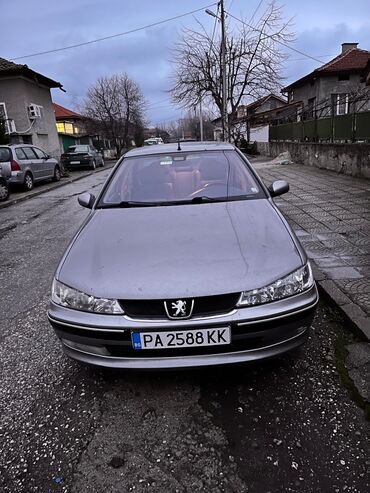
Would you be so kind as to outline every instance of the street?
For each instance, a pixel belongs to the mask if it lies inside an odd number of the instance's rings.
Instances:
[[[80,366],[65,357],[46,317],[46,309],[54,270],[69,241],[88,212],[77,204],[77,195],[85,191],[96,193],[111,170],[106,170],[0,210],[0,244],[2,255],[0,275],[0,308],[2,316],[1,344],[0,431],[0,492],[144,492],[303,492],[370,492],[369,424],[362,410],[350,398],[349,390],[344,386],[343,361],[344,346],[354,339],[342,316],[322,298],[307,344],[297,352],[267,363],[225,368],[162,373],[104,372]]]

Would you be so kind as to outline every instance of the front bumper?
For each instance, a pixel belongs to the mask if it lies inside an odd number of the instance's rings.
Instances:
[[[318,299],[317,289],[315,285],[307,291],[289,298],[264,305],[235,309],[227,314],[189,319],[180,321],[168,320],[131,319],[124,315],[100,315],[68,309],[50,302],[48,318],[61,342],[65,353],[71,358],[90,365],[109,368],[136,369],[171,369],[241,363],[274,357],[294,349],[304,343],[314,316]],[[146,350],[133,350],[131,342],[131,330],[161,330],[165,331],[223,327],[231,326],[232,341],[230,345],[205,347]]]

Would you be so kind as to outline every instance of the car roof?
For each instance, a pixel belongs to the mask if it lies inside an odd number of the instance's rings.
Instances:
[[[11,144],[3,145],[3,147],[13,147],[11,148],[20,147],[37,147],[37,146],[32,144],[18,143],[9,143]]]
[[[209,142],[179,142],[181,151],[193,152],[206,151],[214,151],[233,150],[236,148],[232,144],[223,142],[217,142],[213,141]],[[169,144],[163,144],[159,146],[150,146],[135,148],[125,153],[125,157],[132,157],[137,156],[158,154],[178,152],[178,143],[171,143]]]

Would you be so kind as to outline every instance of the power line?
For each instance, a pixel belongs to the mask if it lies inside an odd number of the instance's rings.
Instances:
[[[324,58],[337,56],[337,54],[328,54],[324,55],[313,55],[319,58]],[[306,57],[302,58],[294,58],[296,59],[289,58],[288,60],[289,62],[294,61],[299,61],[306,60]]]
[[[280,44],[287,48],[315,61],[320,63],[322,65],[323,61],[299,50],[281,41],[276,39],[275,41]],[[265,34],[261,30],[257,28],[252,26],[244,21],[238,18],[231,14],[231,13],[227,12],[230,16],[244,25],[253,30],[257,31],[262,34]],[[272,35],[267,35],[266,38],[270,37],[271,39]]]
[[[98,42],[123,36],[137,32],[142,30],[160,25],[195,13],[216,5],[216,2],[210,4],[200,8],[169,18],[159,21],[137,28],[132,29],[121,33],[111,35],[80,43],[50,50],[34,53],[12,58],[12,60],[16,60],[38,56],[53,53],[71,49],[92,44]]]
[[[212,36],[211,38],[210,51],[212,50],[213,46],[214,39],[216,27],[218,21],[218,17],[219,5],[218,3],[217,8],[216,15],[213,28]]]
[[[261,5],[264,0],[260,0],[259,4],[258,4],[253,13],[251,17],[248,22],[251,24],[255,16]]]

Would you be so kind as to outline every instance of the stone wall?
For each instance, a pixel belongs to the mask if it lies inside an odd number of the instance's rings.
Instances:
[[[261,154],[265,154],[272,157],[276,157],[283,152],[289,151],[294,162],[310,166],[327,169],[351,176],[362,177],[370,179],[370,144],[361,144],[357,143],[351,144],[302,143],[294,142],[271,142],[269,143],[257,143],[258,150]]]

